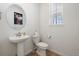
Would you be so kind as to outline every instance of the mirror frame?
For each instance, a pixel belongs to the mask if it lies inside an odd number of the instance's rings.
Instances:
[[[6,15],[7,19],[7,22],[10,28],[17,30],[21,30],[23,27],[24,29],[24,27],[26,23],[26,16],[25,12],[22,7],[16,4],[12,4],[7,8],[6,13],[7,17]],[[23,24],[20,25],[14,24],[14,12],[15,12],[19,13],[23,15]],[[15,11],[17,10],[20,12]],[[13,9],[12,10],[12,8],[13,8]],[[11,17],[11,15],[12,15],[12,16]],[[10,16],[10,17],[9,18],[9,16]],[[15,9],[16,9],[16,10],[15,10]]]

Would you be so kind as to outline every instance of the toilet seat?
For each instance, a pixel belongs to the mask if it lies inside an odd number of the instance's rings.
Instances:
[[[47,48],[48,46],[49,45],[43,42],[39,42],[38,44],[37,42],[37,46],[41,47],[42,48]]]

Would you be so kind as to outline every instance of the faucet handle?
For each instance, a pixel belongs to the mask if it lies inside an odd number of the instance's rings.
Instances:
[[[16,33],[16,36],[21,36],[21,32],[17,32],[19,33]]]

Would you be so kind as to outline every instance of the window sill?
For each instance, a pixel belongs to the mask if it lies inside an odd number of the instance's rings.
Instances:
[[[59,27],[63,27],[65,25],[63,24],[49,24],[49,26]]]

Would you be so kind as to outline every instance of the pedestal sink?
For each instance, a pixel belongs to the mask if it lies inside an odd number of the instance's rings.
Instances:
[[[19,36],[13,35],[9,37],[9,39],[12,43],[17,44],[17,55],[20,56],[24,56],[24,41],[28,39],[29,38],[31,38],[27,35],[23,35]]]

